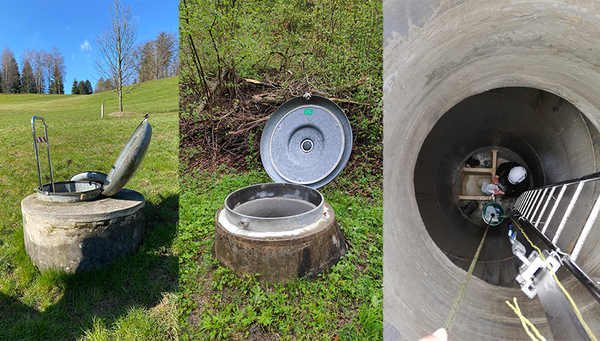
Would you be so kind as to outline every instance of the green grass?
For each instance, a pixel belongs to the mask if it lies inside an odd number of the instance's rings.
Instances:
[[[319,276],[316,280],[298,279],[285,285],[274,283],[260,284],[255,276],[239,277],[226,267],[221,267],[212,254],[214,231],[214,214],[229,193],[252,183],[271,182],[264,171],[238,172],[232,169],[221,169],[213,174],[200,171],[183,172],[180,205],[180,235],[178,240],[180,253],[180,312],[181,340],[200,339],[278,338],[286,340],[376,340],[382,338],[382,202],[381,177],[357,167],[345,172],[321,190],[325,198],[333,207],[342,232],[350,244],[349,251],[329,273]],[[349,193],[349,189],[362,194],[354,195]]]
[[[66,180],[78,172],[93,170],[107,173],[130,135],[142,119],[142,115],[112,117],[107,114],[117,110],[118,100],[111,92],[83,96],[73,95],[0,94],[0,147],[2,151],[0,173],[0,275],[0,339],[21,340],[75,340],[79,339],[100,340],[162,340],[175,338],[177,334],[176,295],[178,283],[178,256],[173,246],[177,228],[179,192],[178,179],[178,77],[142,83],[124,99],[124,110],[149,114],[153,132],[151,143],[143,162],[126,187],[140,192],[146,197],[146,232],[140,248],[136,253],[101,270],[75,275],[52,271],[41,273],[33,266],[24,249],[22,217],[20,203],[38,184],[30,121],[33,115],[43,116],[47,122],[55,181]],[[43,148],[42,173],[45,182],[49,182],[49,173]],[[105,118],[100,118],[101,100],[105,100]]]

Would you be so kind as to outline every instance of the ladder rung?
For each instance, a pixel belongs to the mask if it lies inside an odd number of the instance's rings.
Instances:
[[[529,210],[530,214],[527,218],[529,221],[533,221],[536,213],[539,210],[545,195],[548,190],[546,187],[544,190],[538,190],[539,194],[537,195],[536,199],[531,206],[533,210]]]
[[[533,191],[529,191],[525,193],[525,196],[519,208],[518,209],[522,216],[524,216],[524,212],[527,206],[529,201],[533,194]]]
[[[577,187],[575,193],[574,193],[572,198],[560,224],[552,240],[552,244],[556,244],[563,230],[566,225],[566,223],[571,214],[573,210],[577,200],[581,192],[584,185],[584,183],[580,182]]]
[[[536,207],[532,214],[530,219],[529,220],[533,222],[535,219],[537,212],[538,212],[541,205],[545,196],[548,191],[548,188],[545,188],[542,193],[539,199],[538,200]]]
[[[543,191],[541,190],[536,190],[533,201],[532,202],[527,211],[526,218],[527,219],[530,221],[531,221],[533,216],[533,212],[535,211],[537,206],[541,200],[540,200],[543,194]]]
[[[541,231],[543,235],[546,231],[552,218],[555,213],[562,198],[565,192],[568,185],[566,184],[564,185],[563,185],[554,205],[547,219],[543,229],[544,230]]]
[[[544,205],[542,208],[542,209],[538,218],[534,225],[537,228],[543,215],[545,212],[553,196],[554,190],[555,192],[556,187],[552,187],[550,192]]]
[[[588,237],[592,227],[597,218],[600,211],[600,195],[599,195],[586,222],[578,240],[577,241],[570,258],[574,261],[576,260],[584,244]]]
[[[524,217],[529,220],[531,214],[534,208],[536,202],[541,192],[540,190],[534,190],[530,201],[525,210]]]

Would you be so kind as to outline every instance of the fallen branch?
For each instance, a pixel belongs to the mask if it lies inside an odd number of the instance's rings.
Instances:
[[[252,125],[246,128],[233,132],[229,133],[229,135],[237,135],[241,134],[258,126],[261,122],[266,121],[270,118],[271,115],[267,116],[269,117],[264,117],[255,121],[254,121]]]
[[[274,88],[279,86],[278,84],[268,83],[263,82],[256,80],[247,78],[243,80],[245,81],[245,82],[253,84],[261,85],[265,86],[272,87]]]

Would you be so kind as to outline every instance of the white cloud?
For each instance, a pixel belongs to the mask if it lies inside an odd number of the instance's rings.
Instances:
[[[76,58],[75,57],[74,53],[72,53],[72,59]]]
[[[68,25],[65,25],[65,27],[68,31],[70,29]]]
[[[91,51],[92,49],[92,48],[87,39],[86,39],[83,44],[80,45],[80,47],[82,51],[82,52],[87,50]]]

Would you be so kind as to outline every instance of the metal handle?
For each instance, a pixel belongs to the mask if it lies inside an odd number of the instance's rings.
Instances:
[[[33,116],[31,120],[32,129],[33,137],[33,145],[35,153],[37,166],[38,175],[39,183],[39,191],[43,190],[43,183],[42,179],[38,148],[37,144],[45,142],[47,148],[48,162],[51,182],[52,192],[55,192],[55,188],[53,178],[53,172],[51,163],[49,143],[48,137],[47,126],[45,121],[43,117],[37,116]],[[45,137],[36,137],[35,121],[36,119],[40,119],[43,121]]]

